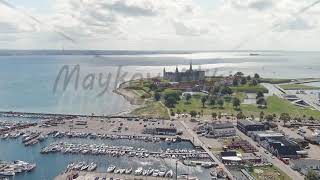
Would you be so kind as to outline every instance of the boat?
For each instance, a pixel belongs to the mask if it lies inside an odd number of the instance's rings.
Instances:
[[[88,168],[88,171],[93,171],[97,168],[97,164],[92,162],[92,164],[91,162]]]
[[[107,173],[111,173],[115,170],[116,166],[112,165],[109,167],[108,166]]]
[[[158,171],[157,169],[153,171],[152,175],[153,177],[157,177],[159,174],[159,169]]]
[[[154,169],[149,169],[148,172],[148,174],[146,175],[151,176],[153,173]]]
[[[88,169],[89,165],[88,164],[84,164],[81,168],[80,170],[83,171],[87,169]]]
[[[136,169],[134,173],[134,175],[138,176],[142,174],[143,170],[143,169],[144,168],[140,167]]]
[[[5,176],[15,176],[15,172],[14,171],[4,170],[5,171],[0,171],[0,175]]]
[[[114,172],[115,174],[119,174],[120,173],[120,169],[115,169]]]
[[[120,174],[124,174],[126,170],[127,169],[120,169]]]
[[[161,169],[158,174],[159,177],[164,177],[166,173],[166,170],[165,169]]]
[[[132,172],[132,167],[130,167],[131,168],[128,168],[125,170],[125,174],[131,174]]]
[[[173,170],[170,170],[166,172],[165,177],[167,177],[172,178],[173,176]]]
[[[148,172],[148,170],[146,169],[144,170],[143,170],[142,174],[143,176],[147,176]]]

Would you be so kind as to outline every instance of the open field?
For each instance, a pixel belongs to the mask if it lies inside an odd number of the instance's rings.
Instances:
[[[159,102],[151,101],[147,101],[145,105],[142,107],[136,109],[132,112],[130,114],[138,116],[155,117],[157,117],[165,119],[169,119],[169,115],[167,109]]]
[[[318,111],[306,108],[301,108],[294,105],[287,101],[280,98],[276,96],[271,96],[267,98],[268,107],[264,109],[260,109],[255,105],[248,105],[242,104],[240,107],[241,111],[247,116],[253,115],[257,118],[262,110],[266,114],[275,114],[279,117],[280,113],[288,113],[292,117],[302,117],[304,114],[308,117],[312,116],[317,119],[320,119],[320,112]],[[210,115],[214,112],[219,113],[226,113],[229,115],[236,115],[240,111],[234,109],[231,103],[225,102],[223,109],[218,107],[214,107],[207,105],[202,108],[201,97],[197,96],[193,96],[189,102],[187,102],[184,100],[179,101],[179,102],[173,110],[176,112],[178,109],[182,112],[186,112],[188,113],[193,110],[202,113],[206,115]],[[241,94],[236,96],[241,99]]]
[[[320,87],[312,86],[301,84],[283,84],[285,85],[280,85],[281,88],[285,90],[302,90],[300,89],[305,90],[316,90],[320,89]]]
[[[264,87],[261,85],[252,86],[248,85],[243,85],[241,86],[235,86],[230,88],[235,92],[246,92],[255,93],[260,91],[266,93],[269,91]]]
[[[254,168],[253,169],[252,175],[258,180],[264,180],[268,179],[273,180],[291,180],[291,178],[279,169],[277,167],[273,166],[272,167],[268,167]]]

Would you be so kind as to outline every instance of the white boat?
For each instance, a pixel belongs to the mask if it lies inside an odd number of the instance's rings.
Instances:
[[[141,168],[140,166],[139,168],[135,170],[134,175],[138,176],[142,174],[143,170],[142,166]]]
[[[124,174],[126,170],[127,169],[120,169],[120,174]]]
[[[130,167],[131,168],[128,168],[125,170],[125,174],[131,174],[132,172],[132,167]]]
[[[154,170],[152,174],[153,177],[157,177],[159,174],[159,170]]]
[[[93,171],[97,168],[97,164],[92,162],[92,164],[91,162],[88,168],[88,171]]]
[[[7,176],[15,176],[15,172],[13,171],[0,171],[0,175]]]
[[[81,168],[80,170],[83,171],[87,169],[88,169],[89,165],[88,164],[84,164]]]
[[[148,170],[146,169],[144,170],[143,170],[142,174],[143,176],[147,176],[148,172]]]
[[[164,177],[166,173],[166,170],[165,169],[161,169],[158,174],[159,177]]]
[[[165,177],[167,177],[172,178],[173,176],[173,170],[170,170],[166,172]]]
[[[116,174],[120,173],[120,169],[115,169],[114,172]]]
[[[116,166],[112,165],[109,167],[108,166],[107,173],[111,173],[115,170]]]
[[[153,173],[154,169],[149,169],[148,172],[148,174],[146,175],[151,176]]]

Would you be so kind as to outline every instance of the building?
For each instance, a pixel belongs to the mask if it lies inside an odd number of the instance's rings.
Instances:
[[[284,137],[279,137],[281,138],[268,138],[262,142],[260,144],[267,149],[274,155],[279,158],[288,158],[295,159],[301,157],[303,154],[304,156],[306,152],[302,151],[301,150],[300,146],[295,142],[291,140]]]
[[[213,123],[207,123],[203,125],[198,127],[197,132],[199,134],[205,134],[206,137],[209,138],[229,137],[236,136],[236,131],[232,123],[230,122],[224,122],[220,123],[217,122]]]
[[[258,150],[247,141],[245,140],[240,140],[238,141],[233,141],[229,144],[227,146],[228,149],[240,149],[244,151],[242,152],[249,153],[258,152],[256,151]]]
[[[192,62],[190,65],[190,67],[187,71],[183,72],[179,72],[178,68],[177,66],[175,72],[166,72],[165,68],[164,67],[163,74],[163,78],[166,80],[177,82],[190,81],[197,81],[204,80],[205,78],[205,71],[197,70],[193,70],[192,66]]]
[[[267,139],[268,138],[278,138],[283,137],[285,136],[281,133],[276,132],[272,131],[253,131],[248,133],[249,135],[254,141],[261,142]]]
[[[247,119],[243,120],[238,120],[237,123],[237,128],[242,132],[246,134],[248,134],[248,132],[253,131],[262,131],[267,130],[267,129],[263,123],[256,121],[252,120],[248,120]]]
[[[145,128],[144,131],[145,134],[159,135],[163,135],[174,136],[178,134],[177,128],[175,126],[171,126],[163,125],[164,126],[159,125],[159,127],[157,127]]]

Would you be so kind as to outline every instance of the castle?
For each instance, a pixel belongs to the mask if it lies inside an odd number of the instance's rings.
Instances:
[[[164,67],[163,74],[163,78],[166,80],[177,82],[193,81],[197,81],[204,80],[205,78],[205,71],[197,70],[193,70],[192,67],[192,63],[190,63],[190,69],[184,72],[179,72],[177,66],[175,72],[166,72],[165,68]]]

